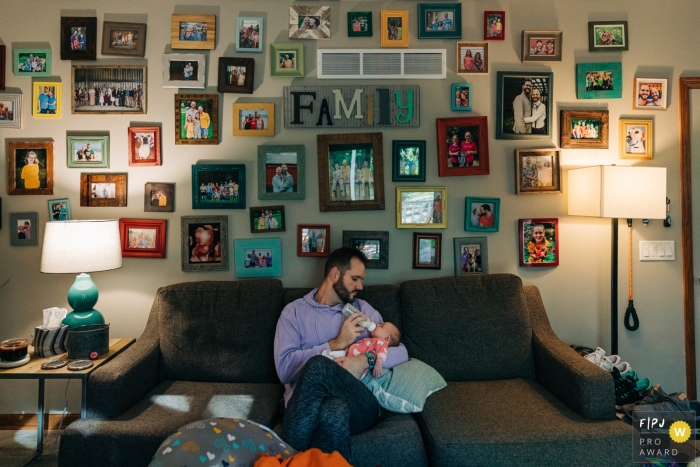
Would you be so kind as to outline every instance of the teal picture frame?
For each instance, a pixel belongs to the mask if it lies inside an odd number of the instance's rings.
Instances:
[[[67,197],[62,199],[56,199],[48,200],[49,221],[52,222],[72,220],[70,200]]]
[[[25,47],[23,48],[17,48],[13,49],[13,72],[14,76],[23,77],[31,77],[52,76],[52,51],[50,48],[32,47]],[[39,61],[44,60],[41,71],[31,71],[32,67],[31,63],[36,63],[35,58],[39,58]],[[32,62],[27,62],[31,55],[32,59]],[[23,70],[20,70],[20,65],[22,65]],[[28,71],[23,68],[29,67]]]
[[[39,237],[38,212],[17,212],[15,213],[10,213],[9,224],[10,246],[38,246],[39,242]],[[30,236],[29,238],[25,238],[26,227],[27,223],[29,228]]]
[[[578,63],[576,66],[576,91],[577,99],[602,99],[621,98],[623,90],[623,79],[621,62],[596,62],[592,63]],[[609,73],[611,83],[607,85],[607,79]],[[595,78],[599,78],[598,81],[590,81]]]
[[[305,77],[304,66],[304,43],[272,43],[270,46],[270,62],[271,66],[270,71],[271,76],[284,77]],[[293,67],[285,67],[281,61],[281,57],[285,55],[290,56],[289,60],[293,61]]]
[[[258,150],[258,200],[305,200],[305,145],[259,145]],[[287,172],[292,178],[291,192],[287,188],[280,191],[275,191],[273,178],[276,174],[276,169],[283,165],[287,168]]]
[[[245,164],[193,164],[192,169],[192,209],[246,209],[246,189]]]
[[[281,238],[272,238],[270,239],[234,239],[234,253],[235,271],[236,277],[277,277],[282,275],[282,259]],[[254,253],[258,255],[263,252],[263,257],[268,258],[267,253],[272,260],[272,266],[251,266],[250,255]]]
[[[102,135],[98,136],[92,135],[67,135],[67,151],[66,155],[67,159],[67,168],[74,168],[87,169],[94,168],[110,168],[110,140],[108,135]],[[82,156],[86,159],[81,161],[81,155],[77,154],[85,146],[85,148],[89,143],[93,152],[92,157],[96,160],[89,160],[91,156]],[[96,148],[100,148],[99,154]]]
[[[347,12],[347,29],[348,37],[371,37],[373,34],[372,11],[358,11],[356,12]],[[360,31],[355,31],[355,20],[357,20]],[[362,30],[362,21],[364,18],[364,30]]]
[[[426,178],[426,140],[394,140],[392,143],[392,181],[398,181],[425,182]],[[407,154],[407,150],[410,150],[410,154]],[[419,153],[416,156],[415,152]]]
[[[462,39],[462,26],[461,3],[418,3],[418,39]],[[450,30],[446,30],[440,29],[446,13],[448,15],[447,20],[451,21],[451,25]],[[435,20],[435,22],[429,22],[429,17]]]
[[[260,17],[238,17],[236,23],[236,44],[235,49],[237,52],[250,53],[263,53],[264,31],[263,24],[264,20]],[[258,37],[257,47],[254,46],[254,40],[252,44],[248,35],[242,35],[242,25],[245,30],[253,26],[252,32],[256,33]],[[254,30],[257,25],[258,31]]]
[[[472,110],[472,104],[471,106],[472,98],[472,88],[471,84],[467,83],[452,83],[451,88],[451,110],[456,111],[468,111]],[[465,89],[467,93],[467,101],[464,105],[464,93]],[[457,92],[461,94],[458,102]]]
[[[498,232],[500,220],[500,198],[465,197],[465,221],[464,230],[472,232]]]

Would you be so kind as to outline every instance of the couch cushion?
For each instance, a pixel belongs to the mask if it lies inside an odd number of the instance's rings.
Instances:
[[[421,429],[431,465],[441,465],[454,467],[465,466],[516,465],[521,466],[553,466],[632,465],[632,427],[618,420],[606,421],[591,421],[576,414],[535,381],[528,379],[511,379],[497,381],[453,382],[428,398],[423,412],[415,415]]]
[[[404,331],[403,341],[410,355],[431,365],[448,381],[492,380],[519,377],[535,377],[530,319],[520,278],[509,274],[466,276],[406,281],[400,284]]]

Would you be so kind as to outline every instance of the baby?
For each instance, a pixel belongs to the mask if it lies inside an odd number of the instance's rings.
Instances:
[[[375,352],[376,356],[376,360],[373,371],[373,376],[376,378],[381,377],[383,364],[386,360],[388,347],[398,347],[401,335],[398,328],[390,322],[386,322],[382,324],[377,324],[375,330],[370,333],[371,337],[362,339],[350,345],[346,351],[338,351],[332,352],[324,350],[323,355],[331,358],[335,358],[346,355],[351,356],[355,356],[363,354],[367,352]],[[368,372],[366,369],[362,376],[363,378]]]

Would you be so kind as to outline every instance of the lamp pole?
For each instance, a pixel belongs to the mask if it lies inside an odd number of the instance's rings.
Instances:
[[[612,218],[611,222],[612,238],[611,271],[611,340],[610,355],[616,355],[618,352],[618,218]]]

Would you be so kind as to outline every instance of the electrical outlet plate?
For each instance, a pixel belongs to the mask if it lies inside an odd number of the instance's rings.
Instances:
[[[639,241],[639,249],[640,261],[675,261],[675,241]]]

